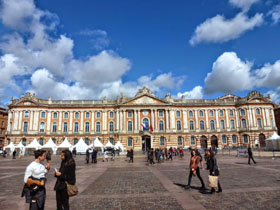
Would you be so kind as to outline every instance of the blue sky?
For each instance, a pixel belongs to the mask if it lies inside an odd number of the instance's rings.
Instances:
[[[280,102],[280,57],[279,53],[280,45],[280,0],[267,1],[257,0],[151,0],[147,1],[127,0],[118,1],[114,0],[85,0],[81,1],[67,0],[35,0],[1,0],[0,24],[0,73],[1,77],[0,86],[0,99],[2,104],[6,104],[12,96],[19,97],[27,91],[35,92],[38,97],[45,98],[49,96],[55,99],[100,99],[104,97],[113,98],[123,93],[130,97],[134,96],[138,89],[145,86],[153,90],[157,96],[162,97],[168,92],[175,98],[185,95],[186,98],[213,98],[229,93],[244,96],[251,90],[258,90],[265,94],[270,94],[274,102]]]

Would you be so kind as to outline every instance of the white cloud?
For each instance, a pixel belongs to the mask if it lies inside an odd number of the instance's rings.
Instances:
[[[272,101],[274,101],[276,103],[280,104],[280,86],[278,87],[273,90],[268,91],[266,94],[266,95],[270,95]]]
[[[45,69],[39,69],[33,73],[31,77],[32,87],[31,92],[34,92],[41,97],[46,98],[50,96],[54,99],[73,99],[71,100],[80,99],[88,99],[92,97],[93,91],[89,89],[82,87],[81,87],[79,83],[74,83],[73,85],[69,85],[55,80],[54,76],[47,70]]]
[[[110,42],[107,32],[103,30],[99,29],[92,30],[86,29],[81,31],[80,30],[79,34],[84,36],[88,36],[90,37],[90,41],[92,45],[92,47],[98,50],[101,50],[109,46]]]
[[[259,87],[276,87],[280,85],[280,60],[278,60],[272,65],[268,63],[266,64],[260,69],[255,70],[256,80],[257,81],[256,86]]]
[[[191,91],[187,91],[183,93],[179,92],[177,95],[178,98],[179,96],[179,98],[183,96],[185,96],[186,99],[202,99],[203,97],[203,88],[201,86],[198,86],[194,87]]]
[[[248,62],[244,62],[240,60],[237,56],[235,52],[226,52],[219,56],[218,58],[214,63],[212,67],[212,72],[208,73],[204,81],[205,83],[205,93],[210,94],[217,92],[231,93],[231,92],[244,90],[248,90],[252,88],[254,84],[250,72],[253,63]]]
[[[230,3],[234,6],[240,8],[244,11],[248,11],[252,4],[253,4],[259,1],[260,0],[229,0]]]
[[[279,23],[280,19],[280,4],[278,5],[276,5],[273,9],[269,11],[267,15],[271,15],[271,17],[273,21],[274,25],[275,24]]]
[[[224,16],[220,15],[216,15],[215,17],[207,19],[207,20],[198,26],[197,26],[195,31],[192,37],[189,42],[192,46],[201,42],[212,42],[216,43],[220,42],[221,43],[227,41],[238,38],[242,34],[249,30],[251,30],[255,27],[260,26],[263,22],[263,15],[257,13],[253,18],[249,18],[242,12],[237,14],[234,18],[227,20]]]

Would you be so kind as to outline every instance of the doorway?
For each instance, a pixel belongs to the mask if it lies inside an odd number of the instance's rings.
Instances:
[[[261,133],[259,136],[259,141],[260,147],[265,147],[266,146],[265,139],[265,135]]]
[[[214,149],[218,148],[218,140],[217,136],[213,135],[212,137],[211,135],[211,147]]]
[[[200,141],[201,145],[201,149],[202,148],[206,149],[207,147],[207,137],[205,136],[201,136]]]
[[[151,137],[147,135],[143,135],[145,136],[142,136],[142,151],[146,151],[150,149],[151,149]]]

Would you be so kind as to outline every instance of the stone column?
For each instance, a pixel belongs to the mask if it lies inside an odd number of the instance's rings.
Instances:
[[[22,115],[23,111],[20,111],[19,114],[19,119],[18,130],[21,130],[22,122],[22,117],[23,113]],[[29,126],[28,125],[28,127],[29,127]]]
[[[198,117],[198,113],[196,108],[194,114],[195,114],[195,118],[196,124],[195,129],[196,131],[199,130]]]
[[[252,122],[252,118],[251,109],[249,108],[247,109],[248,121],[248,128],[251,128],[253,123]]]
[[[171,123],[170,121],[170,127],[171,129],[175,129],[176,128],[175,125],[175,112],[172,108],[170,111],[170,119]]]
[[[123,128],[123,110],[120,110],[120,129],[122,132]]]
[[[209,128],[210,130],[209,124],[208,111],[208,109],[205,110],[206,124],[206,130],[205,128],[206,132]]]
[[[137,110],[138,116],[138,128],[136,129],[140,130],[141,126],[141,121],[140,110]]]
[[[127,130],[126,121],[126,110],[123,110],[123,130],[126,131]]]
[[[92,119],[91,117],[92,122],[90,123],[92,123],[91,128],[92,131],[94,131],[94,127],[95,121],[94,122],[95,116],[95,111],[92,111]]]
[[[7,130],[9,133],[11,131],[10,124],[11,116],[11,112],[9,109],[8,113],[8,117]]]
[[[225,110],[226,122],[226,129],[229,129],[230,128],[229,123],[228,111],[227,107]]]
[[[30,112],[30,130],[33,130],[33,116],[34,112],[32,109]]]
[[[188,126],[187,120],[187,116],[186,109],[183,109],[183,126],[184,130],[187,130]]]
[[[154,112],[155,123],[154,130],[158,130],[158,125],[159,127],[158,122],[158,111],[156,110],[154,110],[155,114]]]
[[[72,131],[73,117],[73,111],[70,111],[70,121],[69,125],[70,123],[69,127],[69,131]]]
[[[151,124],[154,129],[154,111],[155,110],[151,109]]]
[[[270,122],[269,112],[268,108],[265,109],[266,119],[266,125],[269,126],[270,126],[271,123]]]
[[[272,115],[273,125],[271,125],[272,129],[275,129],[275,124],[276,126],[275,122],[274,109]]]
[[[218,109],[215,109],[216,121],[217,129],[220,128],[219,123],[218,117],[219,111]]]
[[[256,124],[256,118],[255,109],[253,108],[251,108],[253,121],[253,127],[254,127],[258,126]]]
[[[61,131],[62,121],[62,111],[59,111],[59,120],[58,127],[58,131]]]
[[[47,111],[47,132],[50,132],[50,127],[51,115],[51,111]]]
[[[12,126],[14,126],[13,130],[18,130],[18,119],[19,111],[15,111],[14,114],[14,125]]]
[[[236,120],[236,127],[237,129],[241,126],[238,125],[240,125],[239,118],[239,112],[236,108],[235,110]]]
[[[265,108],[260,108],[262,109],[262,113],[264,126],[265,128],[267,125],[266,121],[267,122],[266,120],[265,113]]]
[[[119,131],[120,130],[119,125],[119,119],[120,121],[119,116],[119,110],[117,110],[116,113],[116,129]]]
[[[134,120],[134,129],[132,130],[136,130],[137,128],[137,115],[136,110],[133,110]]]
[[[39,110],[36,110],[34,114],[34,118],[33,129],[34,131],[38,132],[38,128],[39,114]]]
[[[101,130],[106,131],[107,129],[107,109],[106,111],[103,111],[102,116],[103,114],[102,118],[103,124],[103,129]]]

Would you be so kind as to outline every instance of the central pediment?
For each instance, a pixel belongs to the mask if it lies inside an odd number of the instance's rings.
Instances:
[[[142,96],[132,99],[129,101],[124,104],[142,105],[151,104],[155,105],[166,104],[166,102],[160,99],[159,99],[145,95],[143,96]]]

